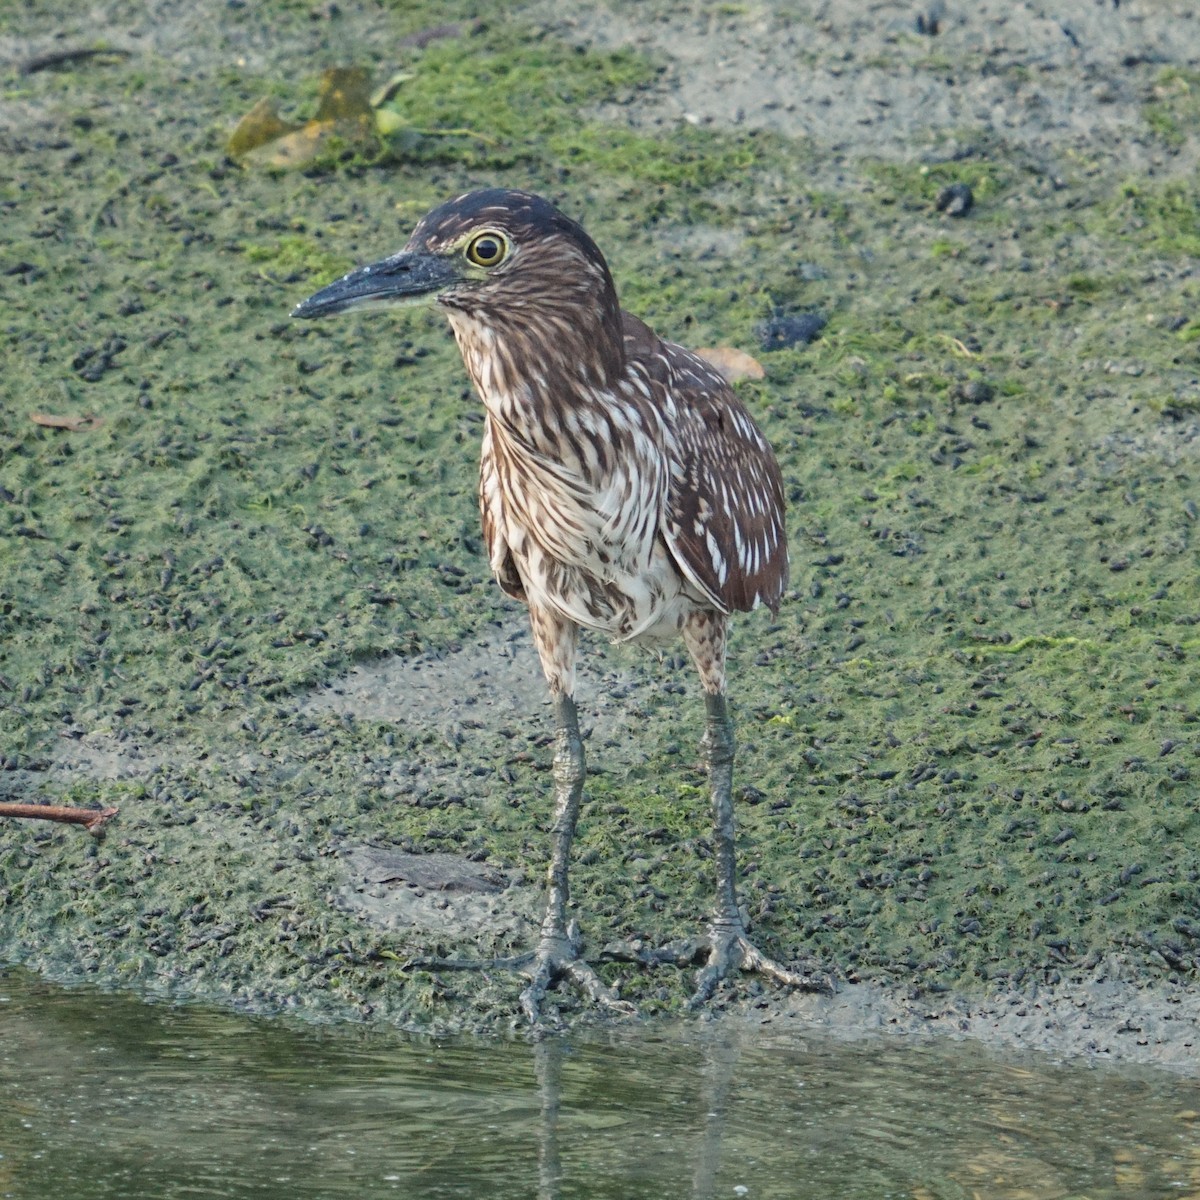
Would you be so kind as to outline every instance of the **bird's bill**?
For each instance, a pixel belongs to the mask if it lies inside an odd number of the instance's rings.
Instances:
[[[291,317],[314,318],[330,315],[368,304],[380,305],[413,303],[431,297],[462,278],[453,262],[439,256],[421,253],[401,252],[391,257],[357,268],[314,294],[293,309]]]

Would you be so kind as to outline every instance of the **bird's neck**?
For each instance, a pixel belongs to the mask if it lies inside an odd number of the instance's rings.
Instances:
[[[565,308],[543,312],[487,315],[450,309],[448,314],[464,363],[486,408],[516,431],[545,422],[555,407],[604,402],[601,398],[616,386],[626,368],[619,309],[601,321]]]

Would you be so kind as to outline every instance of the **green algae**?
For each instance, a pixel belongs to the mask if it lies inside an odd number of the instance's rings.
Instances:
[[[166,64],[149,60],[118,95],[82,69],[22,82],[50,124],[6,137],[0,468],[0,757],[21,791],[123,808],[103,845],[69,831],[8,826],[0,843],[0,932],[11,955],[58,975],[83,974],[168,995],[429,1023],[452,1011],[478,1023],[513,1010],[516,982],[403,968],[432,949],[417,935],[382,934],[336,906],[339,846],[363,840],[461,852],[541,875],[548,817],[545,729],[481,727],[450,743],[434,732],[306,714],[298,699],[358,661],[440,649],[519,615],[486,578],[473,491],[481,420],[451,341],[435,313],[307,327],[287,321],[291,305],[347,266],[394,250],[426,207],[472,185],[505,181],[542,189],[582,216],[610,259],[626,303],[666,335],[693,344],[754,345],[756,325],[778,305],[820,309],[830,322],[813,346],[764,356],[769,378],[741,389],[779,452],[790,501],[794,588],[776,623],[760,615],[738,622],[732,652],[745,899],[764,942],[783,956],[813,956],[846,975],[935,988],[1061,977],[1128,953],[1145,973],[1193,974],[1198,911],[1196,457],[1193,378],[1200,363],[1185,319],[1196,307],[1194,187],[1080,173],[1077,206],[993,137],[969,160],[923,167],[870,164],[838,186],[813,182],[814,153],[778,137],[690,129],[657,137],[595,120],[590,109],[653,83],[656,65],[631,53],[596,55],[502,22],[418,52],[397,101],[416,127],[472,127],[496,143],[427,138],[285,176],[238,171],[221,159],[225,135],[261,82],[221,70],[197,79],[185,109]],[[660,942],[693,931],[708,906],[706,803],[693,752],[702,728],[686,664],[677,657],[645,667],[643,762],[591,777],[572,888],[590,946],[635,934]],[[139,781],[81,770],[63,795],[49,769],[71,744],[104,733]],[[682,976],[604,966],[649,1011],[678,1009],[687,991]],[[97,412],[101,428],[68,435],[26,421],[34,410]],[[960,180],[976,189],[977,207],[961,222],[935,212],[938,188]],[[425,794],[381,791],[397,760],[441,782]],[[274,85],[286,104],[312,100],[294,71]],[[503,939],[446,952],[514,952]]]
[[[1178,180],[1156,181],[1127,180],[1113,198],[1099,213],[1099,222],[1106,231],[1119,233],[1125,241],[1140,249],[1173,257],[1184,256],[1193,257],[1200,253],[1200,215],[1197,210],[1197,189],[1196,184]]]
[[[1143,108],[1147,126],[1169,147],[1176,150],[1184,146],[1200,115],[1200,72],[1176,67],[1162,68],[1153,86],[1152,97]]]

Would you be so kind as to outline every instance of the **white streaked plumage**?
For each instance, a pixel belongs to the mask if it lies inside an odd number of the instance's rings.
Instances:
[[[770,447],[747,411],[715,369],[682,347],[661,340],[638,319],[620,311],[606,264],[584,232],[543,203],[507,192],[508,204],[469,212],[471,227],[498,228],[517,251],[477,286],[440,297],[487,415],[481,458],[480,503],[490,564],[504,590],[567,621],[620,640],[675,637],[695,612],[720,615],[780,601],[788,576],[781,479]],[[468,235],[467,218],[454,201],[421,222],[410,243],[436,252]],[[550,678],[551,689],[570,689],[570,680]]]

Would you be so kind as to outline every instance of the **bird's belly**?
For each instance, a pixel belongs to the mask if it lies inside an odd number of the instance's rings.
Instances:
[[[656,539],[645,554],[634,557],[611,553],[602,546],[592,546],[591,554],[568,561],[547,552],[533,537],[510,540],[510,547],[530,605],[548,608],[580,626],[610,635],[614,640],[663,641],[677,637],[687,614],[704,605],[679,573],[661,539]]]
[[[565,453],[552,458],[540,457],[509,437],[502,424],[495,425],[486,444],[481,498],[494,532],[491,551],[494,566],[510,555],[529,605],[556,613],[579,626],[605,633],[616,640],[675,638],[688,613],[707,603],[680,572],[659,530],[665,485],[660,462],[643,446],[640,454],[609,449],[610,468],[582,461]]]

